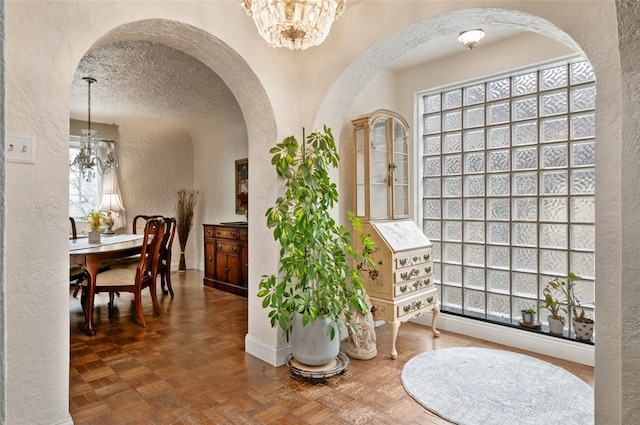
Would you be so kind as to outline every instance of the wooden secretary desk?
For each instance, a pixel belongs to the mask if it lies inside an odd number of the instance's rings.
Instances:
[[[409,218],[409,164],[408,123],[399,115],[389,110],[379,110],[352,121],[355,141],[355,167],[356,215],[362,222],[363,232],[371,237],[377,249],[372,256],[378,267],[373,271],[364,274],[365,287],[371,301],[374,320],[384,320],[392,326],[391,339],[391,357],[397,359],[396,340],[400,324],[423,314],[433,312],[432,333],[437,336],[436,322],[439,311],[438,302],[438,291],[433,282],[433,263],[432,244],[415,223]]]

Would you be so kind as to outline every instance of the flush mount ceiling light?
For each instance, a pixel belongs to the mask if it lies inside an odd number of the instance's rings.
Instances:
[[[346,0],[242,0],[241,3],[248,15],[252,16],[260,34],[271,47],[285,47],[302,50],[322,43],[327,36],[333,22],[341,16],[345,8]]]
[[[470,49],[473,49],[478,43],[485,35],[485,32],[481,29],[473,29],[475,30],[464,31],[459,33],[458,40],[463,44]]]

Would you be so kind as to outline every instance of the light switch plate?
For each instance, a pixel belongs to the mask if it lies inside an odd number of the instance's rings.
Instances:
[[[7,132],[5,140],[5,158],[7,162],[14,162],[35,164],[36,137],[32,135],[25,135]]]

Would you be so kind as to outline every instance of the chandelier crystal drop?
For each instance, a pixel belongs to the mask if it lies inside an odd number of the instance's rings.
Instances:
[[[242,0],[241,3],[248,15],[252,16],[260,34],[271,47],[287,47],[291,49],[303,50],[322,43],[329,33],[332,23],[341,16],[345,8],[346,0]]]
[[[70,163],[70,169],[75,172],[80,172],[83,179],[89,182],[96,178],[97,174],[103,175],[109,172],[118,166],[115,156],[115,140],[98,139],[97,131],[91,129],[91,84],[95,83],[97,80],[91,77],[83,77],[83,80],[87,81],[88,87],[88,128],[81,131],[80,151]]]

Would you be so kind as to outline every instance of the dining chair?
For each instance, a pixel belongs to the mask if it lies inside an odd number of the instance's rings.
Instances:
[[[137,230],[138,223],[137,225],[138,220],[142,220],[145,222],[152,219],[161,219],[164,217],[161,215],[137,215],[133,218],[132,227],[132,232],[133,234],[137,234]]]
[[[77,295],[81,286],[81,282],[87,279],[88,274],[84,268],[78,265],[70,265],[69,277],[70,283],[74,287],[73,298],[77,297]],[[77,239],[77,229],[74,217],[69,217],[71,229],[71,235],[70,235],[73,240]]]
[[[162,293],[166,295],[170,294],[173,299],[174,295],[171,283],[171,279],[170,272],[171,264],[172,246],[176,229],[176,220],[174,217],[166,218],[165,216],[164,221],[166,227],[159,255],[158,274],[160,274],[161,286]]]
[[[135,255],[130,257],[122,258],[117,259],[108,263],[118,267],[127,267],[131,266],[135,267],[139,259],[140,255]],[[145,223],[149,220],[154,219],[161,219],[164,217],[161,215],[137,215],[133,218],[132,227],[132,234],[138,234],[138,221],[141,220]]]
[[[142,327],[146,327],[142,306],[142,291],[148,287],[153,305],[153,313],[160,316],[161,312],[157,298],[156,281],[160,250],[166,226],[163,221],[156,219],[151,219],[146,222],[144,232],[141,254],[135,268],[129,265],[117,266],[112,266],[111,269],[101,274],[95,283],[95,293],[109,292],[108,315],[112,316],[114,308],[114,294],[125,292],[133,293],[135,310],[137,318]],[[82,305],[84,309],[87,283],[86,281],[83,285]]]

